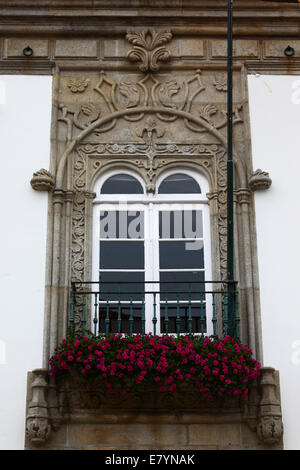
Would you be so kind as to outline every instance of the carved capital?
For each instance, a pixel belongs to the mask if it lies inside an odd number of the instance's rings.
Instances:
[[[71,203],[73,200],[74,195],[74,191],[70,190],[66,190],[68,191],[65,191],[65,201]]]
[[[51,429],[48,416],[48,408],[46,398],[46,393],[48,385],[47,379],[48,377],[48,371],[44,369],[37,369],[32,372],[33,375],[33,379],[31,387],[32,391],[32,397],[29,403],[27,416],[26,419],[26,434],[30,442],[34,445],[42,445],[47,441],[50,435]]]
[[[251,191],[245,188],[241,188],[241,189],[234,191],[235,201],[236,202],[237,200],[239,204],[250,204],[251,198]]]
[[[53,204],[63,204],[65,199],[65,192],[63,190],[59,189],[55,189],[53,192]]]
[[[42,169],[32,174],[34,175],[33,176],[30,182],[31,185],[34,190],[41,191],[50,191],[54,188],[55,182],[53,177],[50,172],[44,169]]]
[[[252,173],[252,174],[249,179],[249,186],[252,191],[263,190],[269,189],[272,183],[272,181],[269,176],[269,173],[265,172],[260,169],[259,169]]]

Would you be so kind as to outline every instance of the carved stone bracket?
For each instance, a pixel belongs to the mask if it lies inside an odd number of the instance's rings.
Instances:
[[[30,182],[31,185],[34,190],[39,191],[50,191],[54,188],[55,182],[53,177],[50,172],[44,169],[42,169],[32,174],[34,175],[33,176]]]
[[[279,445],[283,434],[282,414],[279,395],[277,378],[275,369],[269,367],[261,368],[261,377],[259,383],[251,387],[247,403],[245,409],[245,415],[247,423],[252,431],[257,433],[260,443],[267,445]]]
[[[252,191],[263,190],[269,189],[272,183],[272,181],[269,176],[269,173],[265,172],[260,169],[258,169],[250,176],[249,181],[249,186]]]
[[[277,396],[275,370],[270,367],[262,368],[262,374],[260,382],[261,394],[259,417],[259,421],[257,431],[260,440],[264,443],[269,445],[276,444],[279,442],[283,434],[283,427],[280,401]]]
[[[44,444],[49,438],[51,430],[48,413],[48,407],[46,399],[46,392],[48,385],[47,381],[48,371],[44,369],[37,369],[32,372],[33,376],[33,381],[31,386],[32,392],[32,397],[29,403],[26,421],[26,434],[31,444],[36,446]]]

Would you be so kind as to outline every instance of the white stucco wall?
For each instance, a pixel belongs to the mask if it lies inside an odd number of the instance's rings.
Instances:
[[[248,76],[253,162],[254,170],[259,168],[270,173],[273,184],[268,191],[256,192],[255,197],[261,301],[264,357],[264,365],[274,367],[280,371],[281,392],[283,411],[285,449],[300,449],[300,408],[299,404],[300,388],[300,298],[299,294],[300,276],[300,235],[299,200],[300,150],[299,138],[300,126],[300,76],[255,76]]]
[[[0,257],[0,390],[0,449],[24,449],[26,383],[28,371],[42,366],[42,354],[44,299],[47,215],[47,194],[34,191],[30,185],[31,174],[41,168],[49,169],[50,143],[51,96],[52,78],[43,76],[8,76],[0,75],[0,134],[1,176],[0,194],[1,208]]]

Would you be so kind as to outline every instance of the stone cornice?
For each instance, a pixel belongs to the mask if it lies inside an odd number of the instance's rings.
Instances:
[[[171,25],[173,34],[177,36],[188,34],[195,36],[215,36],[226,37],[227,31],[225,20],[219,19],[211,19],[194,15],[190,18],[179,17],[170,19],[170,13],[158,16],[142,16],[130,15],[119,17],[106,17],[103,25],[104,16],[80,16],[77,23],[73,16],[71,25],[69,16],[59,18],[49,17],[38,18],[34,16],[27,16],[16,18],[4,18],[0,8],[0,36],[16,35],[20,36],[57,37],[72,38],[86,36],[99,37],[109,35],[121,36],[127,33],[129,19],[132,27],[139,27],[141,23],[164,27]],[[296,18],[272,21],[272,18],[235,19],[234,30],[234,38],[253,38],[258,39],[274,37],[283,38],[298,38],[300,34],[299,22],[300,16],[300,10]]]
[[[56,14],[57,11],[64,12],[70,11],[74,12],[78,11],[95,12],[106,11],[108,15],[110,11],[114,9],[131,10],[139,10],[144,9],[149,10],[149,0],[52,0],[0,0],[0,8],[6,12],[16,12],[22,10],[27,11],[31,10],[38,14],[37,9],[42,14]],[[191,9],[208,14],[212,12],[216,14],[226,14],[227,4],[227,0],[151,0],[151,10],[159,10],[161,11],[165,9],[172,10],[181,14],[188,13]],[[287,13],[296,11],[299,6],[291,4],[279,5],[275,2],[264,2],[260,0],[234,0],[234,13],[238,14],[246,11],[255,14],[259,11],[266,12],[273,16],[281,16],[282,12]]]
[[[131,25],[138,26],[141,22],[155,24],[169,24],[174,34],[203,34],[226,35],[227,8],[226,0],[152,0],[150,9],[148,0],[88,0],[82,1],[74,0],[0,0],[0,34],[5,34],[74,35],[91,35],[124,34],[128,26],[128,17],[131,21]],[[300,14],[300,6],[296,4],[285,4],[279,7],[277,3],[264,2],[257,0],[235,0],[234,5],[234,31],[236,36],[254,36],[258,37],[284,35],[298,37],[300,32],[299,22]],[[116,27],[112,30],[111,23]]]

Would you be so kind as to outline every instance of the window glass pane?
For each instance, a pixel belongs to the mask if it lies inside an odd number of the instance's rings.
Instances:
[[[205,275],[204,271],[200,272],[160,272],[160,281],[161,301],[163,301],[167,298],[169,300],[177,300],[177,297],[181,301],[189,299],[189,291],[191,300],[199,300],[203,299],[203,295],[201,293],[205,291]]]
[[[178,173],[165,178],[158,188],[158,194],[181,194],[202,193],[199,184],[191,177],[185,174]]]
[[[203,240],[196,240],[192,242],[178,241],[180,242],[174,241],[165,242],[160,241],[159,245],[160,265],[160,269],[184,269],[195,268],[200,269],[204,268]]]
[[[143,190],[142,186],[139,181],[130,175],[124,174],[119,174],[113,176],[106,180],[101,189],[101,194],[143,194]]]
[[[186,210],[182,211],[178,210],[176,211],[159,211],[159,234],[160,238],[168,239],[181,238],[203,238],[203,212],[200,210]]]
[[[135,301],[141,301],[144,294],[144,272],[100,272],[99,277],[99,282],[100,300],[118,300],[120,296],[120,300],[125,300],[129,301],[131,297]]]
[[[100,211],[100,239],[116,239],[120,238],[139,239],[144,238],[144,213],[140,211]]]
[[[144,242],[142,241],[138,242],[132,241],[100,241],[100,269],[144,269]]]

